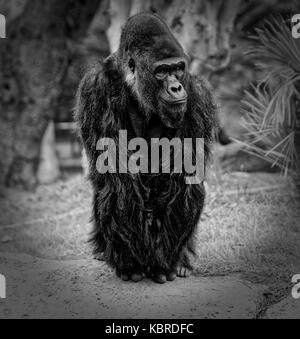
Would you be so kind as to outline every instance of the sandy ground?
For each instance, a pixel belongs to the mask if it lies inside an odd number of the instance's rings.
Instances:
[[[104,263],[94,260],[87,242],[91,228],[89,221],[91,196],[89,187],[81,176],[49,187],[40,187],[36,192],[28,194],[15,191],[2,191],[0,198],[0,273],[6,276],[7,298],[0,301],[0,318],[156,318],[190,319],[207,318],[300,318],[300,301],[291,299],[291,277],[300,272],[300,256],[299,201],[294,195],[290,181],[277,176],[234,174],[208,186],[208,202],[199,227],[198,258],[195,262],[196,270],[190,279],[179,279],[165,285],[159,285],[147,280],[139,284],[121,282]]]
[[[0,265],[4,271],[8,284],[7,299],[0,302],[0,316],[4,318],[71,318],[132,319],[137,318],[164,319],[168,318],[177,319],[232,318],[256,318],[260,310],[266,288],[262,286],[247,283],[235,276],[207,278],[193,277],[189,279],[181,279],[165,285],[159,285],[149,281],[138,284],[121,282],[105,265],[93,260],[63,261],[65,262],[39,260],[29,256],[11,255],[0,255]]]

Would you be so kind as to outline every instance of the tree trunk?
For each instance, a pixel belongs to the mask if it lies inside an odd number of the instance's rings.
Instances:
[[[60,169],[59,162],[57,156],[56,150],[55,133],[55,126],[53,121],[49,123],[41,143],[40,152],[39,166],[37,172],[37,179],[39,184],[47,185],[55,182],[60,176]]]
[[[40,143],[49,121],[54,116],[56,103],[61,91],[61,83],[68,68],[70,57],[68,46],[68,40],[81,35],[86,29],[99,5],[100,0],[89,0],[77,2],[70,0],[53,0],[49,1],[37,0],[13,0],[6,2],[0,0],[1,10],[7,18],[7,39],[1,39],[0,66],[0,112],[0,130],[1,134],[0,145],[0,184],[4,184],[29,188],[35,186],[40,149]]]

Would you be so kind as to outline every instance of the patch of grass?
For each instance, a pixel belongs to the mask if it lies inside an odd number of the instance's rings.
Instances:
[[[62,181],[50,186],[41,186],[34,192],[21,192],[13,190],[2,190],[2,196],[0,200],[0,251],[5,252],[9,252],[24,253],[43,258],[62,260],[71,260],[91,257],[91,247],[87,244],[92,227],[89,223],[91,214],[90,212],[92,199],[90,186],[83,177],[79,176],[67,181]],[[10,239],[1,243],[1,239]]]
[[[89,214],[86,212],[81,215],[74,216],[70,215],[58,221],[47,219],[42,223],[37,223],[32,225],[21,227],[0,230],[0,252],[24,253],[42,258],[54,260],[75,260],[79,259],[92,258],[92,252],[88,243],[89,237],[92,227],[89,223]],[[1,239],[7,238],[11,240],[1,244]]]
[[[210,210],[209,217],[202,222],[197,236],[199,245],[198,253],[199,257],[196,263],[196,272],[200,275],[224,275],[232,273],[239,273],[252,282],[264,284],[271,289],[269,297],[277,300],[290,293],[292,276],[300,272],[300,202],[294,197],[283,192],[273,192],[265,195],[261,194],[253,196],[241,195],[230,201],[221,203]]]

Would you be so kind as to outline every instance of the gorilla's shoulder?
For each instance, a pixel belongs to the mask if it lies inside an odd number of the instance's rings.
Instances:
[[[76,102],[74,110],[74,118],[76,122],[78,122],[80,128],[85,127],[90,123],[90,119],[98,114],[102,112],[107,100],[107,91],[106,89],[108,85],[103,69],[103,64],[99,63],[88,70],[81,81],[77,93],[76,98]],[[85,133],[88,134],[88,128],[86,128]]]
[[[199,90],[203,93],[210,94],[211,96],[213,92],[212,87],[208,81],[203,77],[199,75],[196,75],[192,78],[194,78],[194,82],[197,90]]]
[[[104,78],[103,72],[103,68],[101,63],[99,63],[88,70],[85,74],[80,84],[79,91],[85,93],[89,92],[91,90],[95,89],[95,87],[99,86]]]
[[[194,91],[194,100],[199,102],[199,101],[203,104],[207,106],[212,110],[216,110],[216,100],[213,89],[212,88],[210,84],[206,79],[201,76],[197,75],[193,76],[192,75],[192,80],[190,83],[191,89],[189,90],[193,93]]]
[[[113,115],[112,110],[120,106],[120,101],[119,99],[122,87],[122,73],[118,71],[116,56],[112,55],[104,60],[99,62],[88,70],[84,76],[80,84],[77,92],[74,113],[74,118],[80,128],[82,137],[89,141],[92,129],[96,126],[100,128],[97,124],[104,116],[106,113],[106,118]],[[116,106],[112,106],[112,102],[116,102]]]
[[[207,80],[200,76],[192,76],[192,80],[190,83],[191,88],[190,89],[191,96],[190,105],[191,109],[190,110],[192,115],[196,122],[198,122],[201,130],[207,136],[207,140],[211,139],[211,135],[215,133],[214,130],[218,130],[219,127],[218,114],[219,107],[218,106],[217,101],[211,86]],[[200,121],[197,117],[201,117]]]
[[[82,80],[79,88],[80,92],[87,93],[92,90],[105,90],[111,83],[115,83],[118,80],[120,80],[120,73],[118,69],[117,60],[114,54],[104,60],[101,60],[87,71]]]

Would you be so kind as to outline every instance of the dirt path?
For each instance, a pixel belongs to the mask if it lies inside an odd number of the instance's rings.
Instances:
[[[245,282],[237,276],[232,276],[216,278],[207,278],[193,277],[189,279],[181,279],[165,285],[158,285],[148,281],[138,284],[120,282],[105,264],[90,260],[66,261],[54,261],[40,260],[24,255],[1,254],[0,259],[0,270],[7,278],[7,299],[0,301],[0,318],[106,318],[110,319],[119,318],[133,319],[138,318],[159,318],[188,319],[211,318],[255,318],[259,311],[266,287]]]

